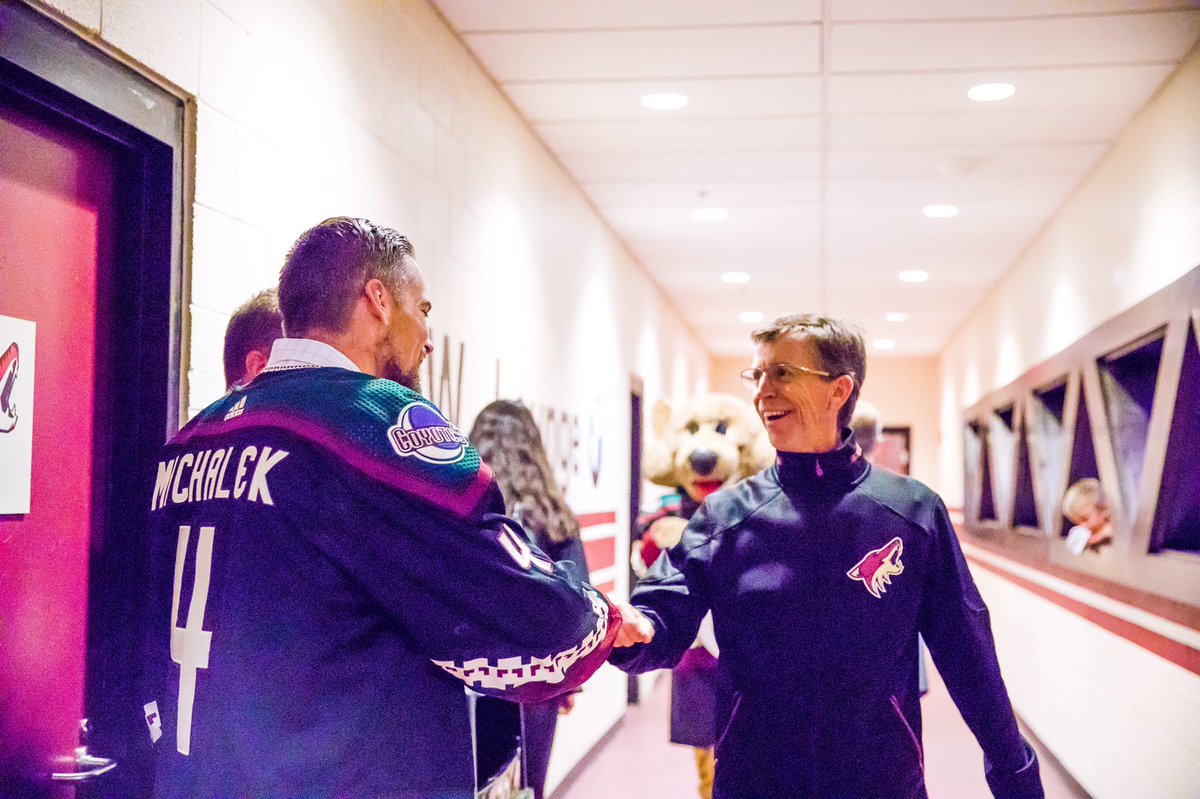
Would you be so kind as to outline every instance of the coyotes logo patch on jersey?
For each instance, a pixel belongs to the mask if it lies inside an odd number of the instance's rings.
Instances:
[[[873,597],[880,598],[882,593],[886,592],[886,587],[891,581],[891,577],[902,573],[903,567],[900,557],[903,551],[903,542],[897,535],[882,547],[869,552],[852,568],[847,572],[847,576],[853,580],[861,581]]]

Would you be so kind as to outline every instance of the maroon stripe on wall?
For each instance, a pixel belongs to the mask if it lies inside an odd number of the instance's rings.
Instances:
[[[589,570],[596,571],[614,565],[615,561],[615,538],[608,537],[586,542],[583,544]]]
[[[967,559],[973,567],[987,570],[1099,626],[1107,631],[1124,639],[1195,674],[1200,675],[1200,651],[1084,603],[995,566],[967,555]]]
[[[616,514],[614,510],[609,512],[604,512],[576,515],[581,527],[587,527],[605,524],[616,523]]]

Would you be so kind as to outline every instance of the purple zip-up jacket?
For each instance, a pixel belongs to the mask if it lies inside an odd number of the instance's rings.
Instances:
[[[711,607],[723,665],[737,690],[735,713],[718,746],[714,798],[911,799],[925,796],[917,665],[917,634],[922,633],[955,703],[983,749],[987,781],[1000,799],[1035,799],[1043,796],[1036,756],[1020,734],[999,669],[987,611],[968,570],[943,502],[921,483],[869,467],[846,430],[839,448],[819,455],[782,453],[773,467],[709,498],[691,521],[681,541],[637,586],[631,602],[655,624],[653,643],[614,651],[609,661],[632,673],[673,666],[693,641],[702,617]]]

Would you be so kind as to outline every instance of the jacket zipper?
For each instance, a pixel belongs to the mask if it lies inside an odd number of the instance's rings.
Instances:
[[[895,696],[890,696],[889,700],[893,709],[907,732],[915,750],[918,756],[918,761],[923,778],[924,776],[924,771],[923,752],[921,744],[899,706],[898,701]]]

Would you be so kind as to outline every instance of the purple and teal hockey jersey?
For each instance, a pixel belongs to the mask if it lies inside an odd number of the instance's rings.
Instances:
[[[782,452],[773,467],[709,497],[690,522],[680,543],[659,560],[633,591],[631,602],[652,621],[657,632],[651,644],[616,650],[609,660],[631,673],[673,666],[691,645],[704,614],[711,608],[721,661],[736,691],[733,717],[716,749],[714,799],[915,799],[925,796],[918,680],[917,636],[920,631],[956,704],[983,749],[988,782],[997,798],[1041,799],[1038,760],[1020,734],[999,669],[986,608],[974,584],[942,501],[919,482],[870,468],[847,430],[838,449],[817,456]]]
[[[155,795],[166,797],[468,797],[473,790],[472,741],[464,688],[517,701],[537,701],[571,690],[603,664],[619,626],[619,616],[571,562],[553,564],[529,544],[518,524],[503,516],[503,502],[489,470],[463,436],[427,399],[394,383],[341,368],[273,370],[208,407],[170,441],[158,462],[150,511],[152,636],[145,657],[158,676],[145,711],[158,761]]]

